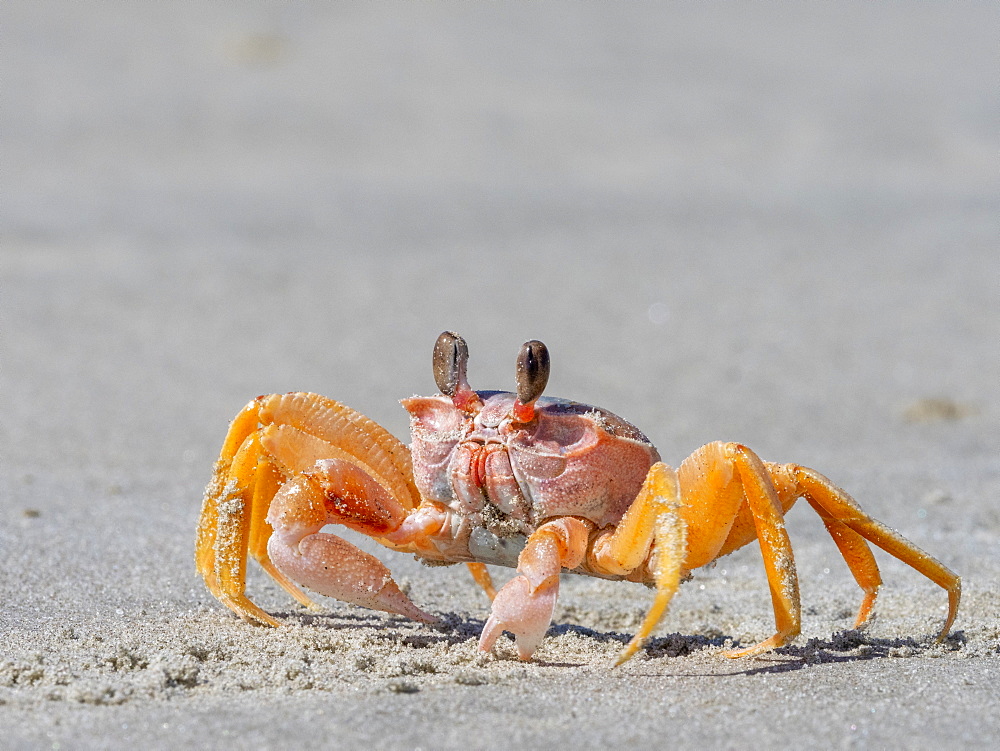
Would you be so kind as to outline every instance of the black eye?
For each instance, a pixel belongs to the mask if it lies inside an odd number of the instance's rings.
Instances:
[[[541,396],[547,383],[550,371],[550,363],[549,356],[546,346],[541,342],[534,339],[523,344],[517,359],[516,374],[516,387],[518,401],[525,405],[532,403]]]
[[[439,336],[435,344],[433,352],[433,370],[435,382],[442,394],[449,396],[455,396],[461,383],[465,381],[467,365],[469,355],[467,345],[464,339],[454,332],[446,331]]]

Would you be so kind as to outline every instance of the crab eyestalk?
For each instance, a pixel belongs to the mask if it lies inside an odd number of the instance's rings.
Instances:
[[[467,344],[461,336],[453,332],[445,331],[438,338],[433,349],[433,370],[435,382],[441,393],[450,397],[457,408],[467,412],[472,411],[481,404],[479,397],[470,387],[467,380],[467,365],[469,356]]]
[[[542,394],[547,384],[550,371],[550,360],[546,346],[538,340],[532,340],[524,343],[517,358],[516,377],[516,390],[517,398],[514,403],[513,416],[515,421],[524,423],[529,422],[534,418],[534,403]]]

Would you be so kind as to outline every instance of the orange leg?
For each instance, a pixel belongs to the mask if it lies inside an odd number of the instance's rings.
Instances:
[[[633,572],[648,561],[656,588],[656,597],[639,629],[617,658],[615,665],[623,663],[635,654],[651,633],[664,614],[680,583],[686,557],[687,539],[687,524],[677,511],[680,505],[678,479],[675,471],[663,463],[656,463],[650,469],[638,496],[614,530],[599,534],[592,546],[591,561],[593,566],[603,573],[623,575]]]
[[[330,452],[319,458],[346,458],[365,469],[368,474],[380,481],[398,503],[407,509],[413,509],[418,505],[420,497],[412,478],[412,465],[409,449],[381,426],[358,412],[331,399],[310,393],[287,393],[258,398],[261,425],[289,426],[306,435],[320,439]]]
[[[258,427],[257,402],[250,402],[232,422],[219,459],[215,464],[213,476],[206,489],[197,531],[195,557],[196,569],[203,577],[210,591],[217,597],[221,597],[216,568],[218,529],[220,521],[220,507],[227,498],[237,492],[238,486],[230,471],[237,453]]]
[[[798,582],[791,545],[785,528],[782,507],[773,483],[762,461],[748,448],[739,444],[727,444],[728,453],[737,472],[753,516],[771,594],[777,632],[771,637],[748,648],[727,652],[725,656],[734,658],[759,654],[782,646],[800,633],[801,615]]]
[[[497,593],[487,566],[484,564],[476,562],[470,562],[466,564],[476,583],[485,591],[491,602],[495,599]]]
[[[953,624],[958,610],[961,592],[961,580],[956,574],[898,533],[866,514],[850,496],[818,472],[798,465],[784,465],[795,478],[798,490],[818,512],[824,520],[833,519],[838,524],[879,547],[916,570],[947,591],[949,598],[949,611],[944,626],[938,636],[938,641],[943,640]],[[866,559],[872,555],[865,544],[850,536],[842,535],[840,539],[835,535],[835,539],[856,578],[867,594],[857,618],[860,623],[867,619],[875,599],[875,595],[880,579],[873,560],[869,563]],[[846,541],[846,551],[841,539]]]
[[[320,606],[312,600],[290,579],[275,566],[268,555],[267,546],[273,530],[265,520],[271,501],[285,480],[273,461],[265,457],[258,465],[252,503],[248,546],[250,554],[269,575],[297,601],[311,610],[321,610]]]
[[[820,515],[825,526],[835,543],[857,582],[865,594],[855,619],[853,627],[859,629],[866,625],[870,619],[877,596],[878,590],[882,583],[880,572],[872,551],[863,537],[852,530],[846,525],[829,516],[821,506],[810,498],[806,498],[811,506]]]
[[[770,638],[752,647],[727,653],[730,658],[757,654],[780,646],[799,633],[801,620],[797,579],[790,543],[784,525],[784,510],[767,468],[751,450],[738,444],[716,442],[703,447],[687,458],[677,473],[662,464],[653,465],[637,498],[614,532],[600,534],[593,544],[593,561],[597,570],[618,575],[635,570],[643,561],[653,576],[658,595],[640,628],[618,658],[618,665],[631,657],[655,627],[676,590],[684,571],[710,563],[732,538],[759,539],[772,597],[777,632]],[[746,514],[752,529],[733,532],[734,521]]]
[[[705,565],[755,539],[759,542],[771,594],[777,632],[765,641],[747,648],[726,653],[730,658],[754,655],[779,647],[799,633],[801,618],[798,584],[791,545],[784,524],[784,513],[794,499],[789,497],[784,505],[768,469],[755,453],[741,444],[714,442],[700,448],[682,463],[677,473],[680,486],[680,505],[677,511],[687,525],[686,556],[682,565],[689,570]]]
[[[256,467],[262,456],[259,441],[252,434],[237,450],[227,473],[228,481],[214,480],[209,489],[220,488],[220,492],[206,499],[199,536],[199,549],[197,553],[199,569],[212,565],[205,577],[210,590],[222,602],[246,620],[256,623],[275,626],[280,623],[245,597],[245,582],[247,554],[256,482]],[[203,529],[210,521],[211,530]]]
[[[333,536],[316,534],[321,526],[311,530],[280,528],[281,539],[275,541],[273,500],[300,479],[320,495],[305,493],[298,504],[285,493],[285,517],[300,525],[319,497],[324,505],[325,523],[341,523],[376,537],[395,530],[420,499],[413,482],[408,449],[380,426],[337,402],[311,394],[295,393],[259,397],[245,407],[232,422],[204,500],[196,541],[195,564],[212,594],[240,616],[252,622],[276,626],[280,624],[245,596],[246,561],[249,554],[303,605],[316,607],[288,575],[307,584],[321,582],[316,591],[337,595],[338,587],[365,589],[364,604],[383,602],[384,608],[427,620],[431,618],[411,604],[398,604],[398,596],[389,594],[391,578],[382,563]],[[361,583],[326,586],[317,568],[338,567],[345,581],[353,569]],[[348,486],[319,488],[305,475],[325,478],[328,486],[344,479]],[[371,492],[353,493],[363,486]],[[303,558],[305,547],[311,552]]]

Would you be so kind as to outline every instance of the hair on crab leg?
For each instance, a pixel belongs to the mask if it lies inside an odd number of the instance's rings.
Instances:
[[[219,503],[214,544],[214,574],[220,594],[219,599],[231,609],[246,620],[276,627],[281,624],[245,596],[246,567],[257,466],[262,452],[255,434],[245,440],[233,459],[229,472],[230,480]]]
[[[772,480],[763,463],[753,451],[739,443],[726,444],[726,452],[737,471],[753,516],[772,599],[776,630],[775,634],[763,641],[748,648],[726,652],[725,656],[732,658],[756,655],[782,646],[801,632],[801,609],[797,575],[791,545],[784,522],[782,507]]]
[[[686,552],[686,522],[676,511],[661,513],[656,519],[653,550],[653,571],[655,579],[656,596],[652,605],[639,629],[617,658],[614,665],[618,666],[630,659],[644,643],[665,613],[680,584]]]

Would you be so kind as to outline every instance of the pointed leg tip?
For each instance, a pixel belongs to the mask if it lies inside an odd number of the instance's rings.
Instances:
[[[618,667],[630,660],[634,653],[627,650],[623,650],[616,658],[612,666],[613,668]]]
[[[440,627],[446,625],[446,621],[444,619],[425,613],[421,610],[421,617],[414,619],[431,626]]]
[[[723,656],[729,659],[739,659],[744,657],[753,656],[767,650],[761,648],[760,644],[740,649],[733,649],[722,652]]]
[[[797,630],[789,633],[779,633],[759,643],[743,649],[737,650],[730,650],[722,653],[725,657],[735,659],[744,657],[757,656],[784,646],[797,636],[799,632]]]
[[[617,656],[612,667],[618,667],[631,659],[639,650],[643,645],[646,639],[641,639],[633,638]]]
[[[269,628],[277,628],[282,627],[283,623],[263,611],[250,613],[240,613],[241,618],[252,625]]]
[[[381,603],[385,610],[401,615],[415,621],[424,623],[430,625],[442,625],[443,621],[437,617],[423,611],[407,599],[405,602],[396,600],[390,603]]]
[[[218,599],[227,607],[239,617],[246,622],[256,626],[275,627],[281,627],[283,624],[251,601],[243,595],[234,596],[224,594]]]

